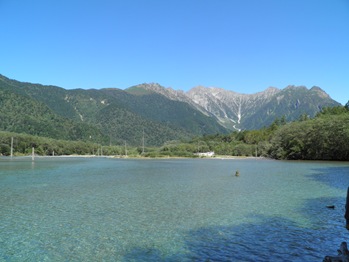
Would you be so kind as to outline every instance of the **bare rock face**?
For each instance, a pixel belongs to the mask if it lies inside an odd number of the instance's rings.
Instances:
[[[240,130],[240,125],[243,118],[253,114],[264,104],[268,103],[274,95],[280,91],[279,89],[271,87],[262,92],[251,94],[242,94],[219,88],[213,88],[197,87],[190,90],[187,94],[195,103],[200,105],[210,112],[214,114],[224,126]]]
[[[277,118],[285,117],[289,121],[295,120],[303,114],[306,114],[312,117],[322,108],[326,106],[335,106],[340,104],[330,98],[328,94],[320,88],[315,86],[308,90],[305,86],[298,86],[290,85],[283,89],[279,89],[274,87],[270,87],[261,92],[250,94],[243,94],[221,88],[197,86],[187,92],[174,90],[171,88],[165,88],[157,84],[145,84],[141,86],[149,91],[158,93],[163,95],[170,99],[185,102],[189,104],[205,114],[216,118],[221,125],[232,130],[253,129],[257,129],[270,124]]]

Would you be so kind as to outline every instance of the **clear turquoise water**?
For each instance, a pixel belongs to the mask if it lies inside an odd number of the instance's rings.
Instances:
[[[0,261],[322,261],[325,255],[335,255],[340,243],[348,239],[348,232],[344,227],[344,210],[346,191],[349,184],[349,163],[331,162],[292,162],[246,159],[242,160],[198,159],[141,160],[92,158],[53,158],[37,159],[33,164],[30,160],[16,159],[11,161],[3,158],[0,162]],[[336,205],[335,209],[327,209],[325,205]],[[234,176],[236,170],[240,170],[240,177]]]

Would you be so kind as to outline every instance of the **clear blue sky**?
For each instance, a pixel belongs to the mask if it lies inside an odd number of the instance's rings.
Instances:
[[[123,89],[141,83],[156,82],[164,86],[179,90],[187,90],[198,85],[219,87],[242,93],[250,94],[265,90],[269,86],[281,88],[291,85],[319,86],[338,102],[345,104],[349,99],[349,0],[83,0],[63,0],[59,1],[39,0],[22,1],[18,0],[0,0],[0,74],[21,81],[56,85],[67,89],[115,87]]]

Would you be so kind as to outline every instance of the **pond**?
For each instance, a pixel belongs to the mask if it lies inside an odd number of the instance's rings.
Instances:
[[[264,159],[155,159],[149,160],[131,159],[83,158],[36,158],[33,163],[31,159],[15,158],[0,158],[0,261],[219,261],[322,261],[325,255],[335,255],[340,243],[347,240],[348,232],[344,227],[345,223],[344,217],[346,192],[349,185],[349,162],[276,161]],[[327,205],[334,205],[335,209],[328,209]],[[234,176],[238,169],[240,177]]]

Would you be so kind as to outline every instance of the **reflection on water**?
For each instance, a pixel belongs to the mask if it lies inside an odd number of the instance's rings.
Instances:
[[[94,261],[98,260],[113,261],[306,261],[321,261],[325,255],[334,254],[340,243],[345,239],[344,218],[344,205],[349,176],[349,163],[325,162],[288,162],[265,160],[178,159],[174,160],[157,160],[105,159],[101,158],[81,159],[48,158],[36,160],[34,164],[29,160],[8,161],[0,158],[0,260],[15,261],[27,259],[34,261],[52,260],[57,261]],[[335,205],[336,209],[327,209],[325,205]],[[234,177],[237,169],[241,177]]]

